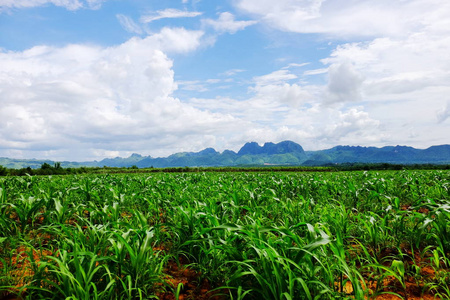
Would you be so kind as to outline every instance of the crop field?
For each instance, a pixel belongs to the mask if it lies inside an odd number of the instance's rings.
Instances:
[[[0,177],[0,299],[274,299],[450,299],[450,171],[427,171],[314,172],[182,173]]]

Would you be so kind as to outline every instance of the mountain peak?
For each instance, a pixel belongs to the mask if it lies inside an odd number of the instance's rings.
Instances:
[[[262,148],[258,143],[254,142],[248,142],[238,151],[238,155],[242,155],[251,154],[251,155],[260,154],[262,153]]]
[[[218,153],[215,149],[210,147],[211,148],[206,148],[203,150],[197,153],[198,154],[205,155],[210,154],[214,154]]]
[[[250,155],[265,154],[269,155],[278,154],[294,153],[294,152],[298,153],[303,154],[304,152],[303,148],[298,144],[294,142],[290,141],[282,141],[282,142],[275,144],[271,142],[267,142],[261,147],[257,142],[251,142],[247,143],[239,150],[238,155],[246,155],[246,154]]]

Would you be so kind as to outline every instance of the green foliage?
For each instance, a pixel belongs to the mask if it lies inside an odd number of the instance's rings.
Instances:
[[[432,291],[441,298],[449,297],[450,237],[450,173],[445,171],[297,172],[274,168],[258,172],[222,172],[193,168],[180,168],[167,173],[157,172],[122,174],[102,174],[0,177],[0,294],[27,292],[30,299],[144,299],[155,298],[165,290],[179,296],[189,285],[197,285],[200,290],[202,280],[208,280],[214,289],[230,299],[358,299],[373,298],[387,291],[406,298],[408,292],[406,281],[415,278],[419,289]],[[170,269],[176,263],[197,271],[199,275],[195,282],[170,284]],[[21,250],[22,266],[29,265],[32,272],[20,279],[16,253]],[[428,277],[420,272],[423,267],[432,268],[437,276]],[[21,291],[12,288],[19,286],[19,280],[25,281]],[[42,170],[65,169],[49,165]],[[385,282],[389,278],[396,283],[387,286]]]
[[[0,165],[0,176],[4,176],[8,174],[8,169]]]

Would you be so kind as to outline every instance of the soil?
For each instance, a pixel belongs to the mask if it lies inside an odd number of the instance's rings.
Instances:
[[[11,299],[18,300],[22,298],[17,296],[18,293],[24,294],[26,292],[26,288],[22,288],[28,283],[28,281],[34,274],[31,261],[34,260],[35,263],[39,265],[40,261],[46,256],[52,255],[52,251],[44,249],[40,251],[28,248],[24,246],[21,246],[14,250],[11,260],[11,269],[10,275],[14,281],[15,288],[4,294],[0,294],[0,299],[2,300]],[[28,256],[32,253],[32,259]]]
[[[185,257],[179,256],[178,261],[170,260],[162,272],[167,275],[164,279],[166,285],[176,291],[179,285],[182,284],[178,300],[184,300],[193,299],[204,300],[208,299],[215,300],[223,300],[228,298],[222,295],[224,294],[228,294],[228,290],[217,291],[213,291],[213,287],[209,281],[200,275],[202,274],[187,266],[188,262]],[[160,300],[176,300],[174,293],[171,290],[166,288],[166,291],[156,293]],[[165,247],[159,247],[154,249],[164,251]]]

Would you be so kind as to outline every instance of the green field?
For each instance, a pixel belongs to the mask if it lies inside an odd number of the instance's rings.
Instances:
[[[199,299],[347,299],[374,299],[391,296],[383,299],[450,299],[450,171],[427,171],[309,172],[235,172],[173,173],[0,177],[0,299]]]

